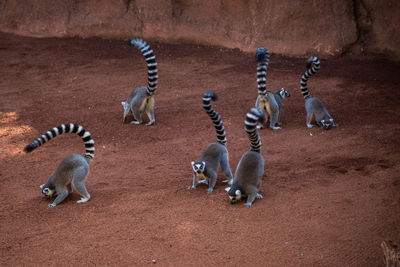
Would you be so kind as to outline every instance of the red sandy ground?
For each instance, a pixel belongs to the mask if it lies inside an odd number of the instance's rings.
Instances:
[[[146,85],[146,64],[140,52],[123,41],[95,39],[34,39],[0,33],[0,183],[0,249],[2,266],[80,266],[143,266],[155,263],[164,266],[213,265],[286,266],[383,266],[383,254],[379,244],[386,239],[400,240],[400,180],[398,160],[400,153],[400,86],[400,64],[376,57],[346,57],[322,61],[320,71],[309,80],[310,93],[322,100],[340,127],[329,131],[305,126],[304,101],[299,91],[300,76],[305,70],[305,60],[271,55],[267,84],[274,91],[284,86],[293,95],[285,101],[281,118],[283,129],[279,131],[265,129],[260,132],[265,169],[261,191],[265,198],[256,201],[249,210],[241,204],[230,205],[220,176],[213,193],[207,196],[205,184],[194,191],[186,190],[193,180],[190,161],[197,160],[207,144],[216,140],[213,124],[201,107],[201,96],[207,90],[214,90],[220,97],[213,105],[223,119],[227,134],[231,168],[235,170],[241,155],[250,148],[243,127],[245,113],[254,105],[257,95],[255,55],[221,48],[190,45],[169,45],[150,42],[159,63],[159,87],[156,94],[156,124],[152,127],[122,124],[122,104],[134,86]],[[86,186],[93,199],[84,204],[75,204],[80,197],[73,192],[60,206],[50,209],[38,186],[45,182],[60,160],[68,154],[85,152],[82,142],[76,135],[62,135],[28,155],[22,152],[24,146],[52,127],[69,122],[81,124],[91,132],[96,144],[96,154]]]

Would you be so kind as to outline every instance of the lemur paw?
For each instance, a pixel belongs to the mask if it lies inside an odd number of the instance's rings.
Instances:
[[[256,198],[259,199],[263,199],[264,198],[261,194],[257,193]]]
[[[213,190],[214,189],[210,188],[206,190],[207,195],[208,194],[211,194]]]
[[[196,186],[193,185],[188,187],[189,190],[194,189],[196,189]]]
[[[50,207],[51,208],[56,206],[56,204],[52,203],[47,205],[49,206],[47,207]]]
[[[82,198],[75,203],[84,203],[88,201],[90,199],[88,198]]]
[[[147,123],[146,122],[146,126],[150,126],[155,124],[155,121],[151,121]]]
[[[133,124],[138,125],[142,123],[143,122],[136,121],[132,121],[129,123]]]
[[[273,126],[269,128],[272,128],[270,129],[276,130],[283,129],[280,127]]]
[[[250,208],[252,205],[253,204],[248,202],[244,204],[245,207]]]
[[[311,124],[307,124],[308,129],[309,128],[313,128],[315,126]]]
[[[233,181],[233,179],[228,179],[223,181],[224,183],[228,183],[228,185],[232,185]]]

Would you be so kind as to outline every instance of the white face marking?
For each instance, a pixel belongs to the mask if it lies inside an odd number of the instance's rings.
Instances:
[[[48,188],[43,188],[42,191],[43,194],[48,198],[52,197],[55,192],[56,191]]]

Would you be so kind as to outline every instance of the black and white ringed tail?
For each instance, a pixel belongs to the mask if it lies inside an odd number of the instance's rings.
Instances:
[[[263,123],[265,119],[265,116],[263,111],[259,108],[251,108],[251,110],[246,114],[246,118],[244,124],[244,128],[248,137],[250,141],[250,151],[252,151],[260,153],[261,143],[257,130],[257,127],[258,123]]]
[[[257,75],[258,91],[260,95],[265,95],[267,94],[266,81],[267,70],[269,62],[269,55],[270,57],[268,50],[264,47],[260,47],[256,50],[257,70]]]
[[[217,95],[213,92],[207,91],[203,96],[202,101],[203,99],[203,107],[212,120],[213,123],[216,130],[217,138],[217,142],[221,143],[222,145],[226,145],[227,140],[223,124],[221,119],[218,113],[213,109],[211,104],[211,100],[217,100]]]
[[[51,129],[31,143],[24,148],[24,152],[30,152],[34,150],[55,137],[64,133],[74,133],[80,136],[85,145],[85,157],[89,159],[94,159],[94,153],[95,149],[94,145],[94,141],[91,137],[91,134],[87,131],[80,125],[75,124],[71,123],[69,124],[62,124],[58,126]]]
[[[154,95],[155,92],[157,88],[158,82],[158,75],[157,64],[155,56],[152,49],[150,47],[144,40],[137,38],[132,38],[134,39],[129,39],[128,44],[137,47],[141,52],[145,58],[146,62],[147,62],[148,74],[148,84],[147,91],[148,95]]]
[[[311,96],[309,92],[308,91],[307,84],[307,80],[319,70],[320,66],[320,62],[318,58],[314,56],[311,56],[307,61],[307,66],[306,64],[307,70],[307,71],[302,75],[300,83],[300,87],[302,95],[303,95],[304,99],[310,98]]]

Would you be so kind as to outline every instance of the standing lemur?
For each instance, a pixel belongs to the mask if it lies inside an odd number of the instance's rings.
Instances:
[[[226,147],[226,139],[224,127],[219,115],[212,107],[211,100],[217,100],[217,95],[213,92],[206,92],[203,96],[203,107],[212,120],[216,130],[217,136],[217,141],[208,145],[203,152],[199,160],[195,162],[191,162],[193,170],[193,184],[187,189],[195,189],[198,183],[207,183],[209,186],[206,191],[208,195],[212,192],[217,180],[217,170],[220,164],[221,170],[228,179],[225,181],[231,184],[232,180],[232,173],[230,168],[228,151]],[[199,181],[200,177],[203,180]]]
[[[142,53],[147,63],[148,73],[148,87],[144,86],[136,87],[130,94],[125,102],[121,102],[124,109],[123,118],[123,122],[125,122],[125,119],[130,110],[133,115],[135,120],[130,123],[134,124],[143,124],[143,116],[145,112],[149,118],[149,122],[145,125],[149,126],[155,124],[154,109],[154,95],[157,88],[158,80],[158,74],[157,65],[153,51],[148,44],[144,41],[137,38],[128,40],[128,44],[137,47]]]
[[[267,91],[266,84],[266,78],[267,70],[269,62],[269,54],[268,50],[264,47],[259,47],[256,51],[257,70],[258,96],[256,102],[256,108],[261,108],[265,114],[266,119],[264,123],[259,125],[258,128],[265,128],[265,127],[269,119],[269,127],[274,130],[281,129],[279,120],[280,118],[280,114],[283,103],[283,99],[290,96],[289,92],[282,88],[278,91],[274,93]]]
[[[309,129],[316,125],[312,123],[314,122],[315,120],[316,124],[326,130],[328,130],[332,127],[337,127],[338,125],[334,123],[333,119],[328,112],[323,104],[319,99],[315,97],[311,97],[310,93],[308,92],[307,83],[308,78],[310,77],[318,71],[320,67],[320,62],[318,58],[312,55],[307,61],[307,71],[301,76],[300,86],[302,94],[305,100],[305,107],[307,115],[306,116],[306,124]]]
[[[74,189],[83,197],[76,203],[82,203],[86,202],[90,199],[90,195],[86,189],[85,185],[85,181],[89,171],[89,163],[93,160],[95,148],[94,145],[94,141],[91,137],[90,133],[81,126],[70,123],[71,124],[62,124],[48,131],[40,137],[24,148],[24,152],[30,152],[42,145],[53,138],[64,133],[74,133],[80,136],[85,145],[85,155],[72,154],[64,158],[59,164],[54,172],[50,176],[47,183],[41,185],[40,188],[47,199],[57,196],[53,202],[47,206],[53,207],[62,202]]]
[[[244,197],[247,196],[247,201],[244,205],[250,208],[255,198],[259,199],[264,198],[258,192],[261,185],[264,168],[264,160],[260,152],[261,142],[256,127],[258,123],[263,123],[265,119],[265,113],[259,108],[253,108],[247,113],[244,125],[245,131],[250,141],[250,151],[244,153],[239,163],[238,163],[233,181],[232,186],[225,189],[228,193],[231,203],[233,204],[239,201]]]

